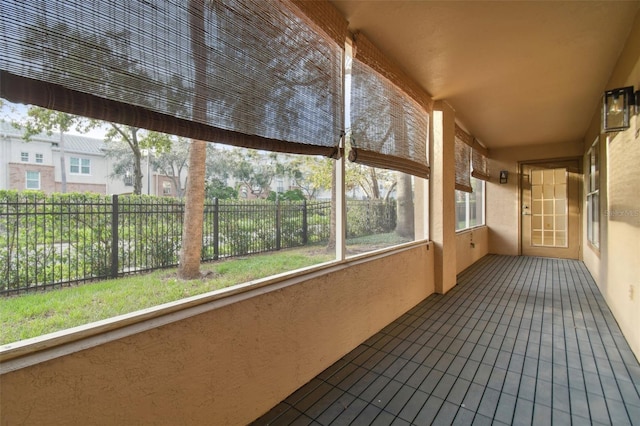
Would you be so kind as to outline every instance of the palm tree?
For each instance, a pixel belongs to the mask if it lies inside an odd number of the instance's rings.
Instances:
[[[179,262],[178,275],[180,279],[195,279],[201,276],[200,269],[205,190],[206,160],[206,141],[192,140],[189,156],[189,174],[185,194],[186,198],[181,250]],[[189,0],[190,18],[190,36],[195,68],[195,92],[193,106],[193,116],[196,121],[201,121],[206,115],[206,101],[204,96],[199,96],[204,90],[207,63],[206,52],[202,54],[195,53],[205,45],[204,14],[203,3],[197,0]]]

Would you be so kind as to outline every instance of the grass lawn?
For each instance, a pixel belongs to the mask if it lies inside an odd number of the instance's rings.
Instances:
[[[159,270],[148,273],[39,292],[27,293],[9,297],[0,297],[0,344],[5,344],[109,318],[215,290],[336,259],[334,253],[328,253],[323,246],[312,246],[207,263],[201,266],[204,277],[198,280],[184,281],[177,279],[175,268]],[[409,241],[391,233],[387,233],[347,240],[347,251],[349,255],[357,254]]]
[[[332,260],[334,255],[325,251],[323,247],[306,247],[302,249],[295,249],[250,256],[203,264],[200,269],[206,276],[200,280],[182,281],[176,278],[176,269],[165,269],[143,274],[85,284],[35,293],[27,293],[16,296],[0,298],[0,344],[5,344],[77,326],[215,290],[260,278]]]

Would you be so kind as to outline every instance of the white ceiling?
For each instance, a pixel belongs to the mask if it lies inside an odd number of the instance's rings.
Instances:
[[[430,93],[435,100],[444,100],[455,109],[457,118],[463,126],[489,148],[550,143],[582,141],[594,113],[598,110],[602,94],[640,8],[640,1],[421,1],[391,0],[387,1],[331,0],[347,19],[352,32],[361,31]]]

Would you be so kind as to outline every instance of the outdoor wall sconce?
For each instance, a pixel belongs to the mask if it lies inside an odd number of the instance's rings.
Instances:
[[[603,132],[613,132],[625,130],[630,127],[630,115],[634,113],[631,108],[635,109],[636,102],[633,90],[633,86],[626,87],[605,91],[603,98]]]
[[[508,183],[508,171],[504,170],[501,170],[499,174],[499,180],[500,184],[504,184]]]

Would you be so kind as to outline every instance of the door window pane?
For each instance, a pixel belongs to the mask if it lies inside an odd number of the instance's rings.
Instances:
[[[536,215],[537,216],[532,216],[532,229],[535,230],[541,230],[542,228],[542,216]]]
[[[566,231],[567,227],[567,174],[565,168],[554,169],[532,170],[532,185],[531,189],[532,203],[531,244],[535,246],[556,247],[567,247]]]

